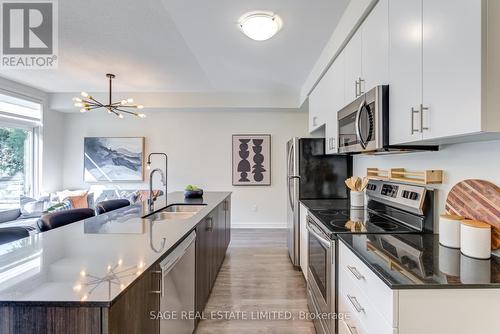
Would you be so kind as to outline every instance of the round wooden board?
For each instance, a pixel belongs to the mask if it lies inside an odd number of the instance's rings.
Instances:
[[[484,222],[493,226],[492,235],[492,248],[496,249],[500,248],[500,188],[494,184],[488,181],[473,179],[468,179],[460,182],[453,186],[448,195],[446,200],[445,209],[448,214],[458,215],[465,218]]]

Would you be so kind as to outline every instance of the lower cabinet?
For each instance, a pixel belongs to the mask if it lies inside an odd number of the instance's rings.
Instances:
[[[500,314],[500,289],[469,289],[461,288],[431,289],[391,289],[350,250],[340,241],[339,246],[338,281],[338,311],[342,318],[338,324],[340,334],[350,334],[354,333],[363,334],[440,334],[444,333],[467,334],[478,332],[483,333],[498,333],[498,314]]]
[[[150,312],[160,310],[161,270],[158,263],[153,266],[153,267],[144,272],[138,280],[121,296],[117,300],[109,309],[107,316],[108,318],[108,334],[138,334],[145,333],[152,334],[159,333],[160,320],[152,320],[150,316]]]
[[[230,198],[228,198],[214,209],[196,228],[197,237],[196,242],[196,264],[195,311],[197,315],[196,325],[203,312],[223,261],[230,241]]]

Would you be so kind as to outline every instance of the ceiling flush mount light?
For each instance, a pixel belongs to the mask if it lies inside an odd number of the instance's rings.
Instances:
[[[92,96],[85,92],[81,92],[81,97],[73,97],[74,106],[80,108],[80,112],[87,112],[96,109],[102,108],[106,109],[108,113],[116,115],[120,119],[124,118],[124,113],[132,115],[140,118],[144,118],[147,116],[142,113],[134,111],[133,110],[143,109],[142,105],[137,105],[133,104],[134,100],[131,98],[120,100],[122,101],[112,102],[112,80],[116,76],[113,74],[105,74],[109,79],[109,99],[108,103],[102,103],[93,98]]]
[[[241,16],[238,23],[241,30],[245,35],[254,40],[259,41],[263,41],[268,39],[272,37],[280,30],[282,26],[282,22],[281,18],[277,15],[271,12],[251,12],[245,14]]]

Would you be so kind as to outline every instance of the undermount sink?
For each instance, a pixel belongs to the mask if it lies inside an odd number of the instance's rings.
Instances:
[[[195,215],[198,212],[206,206],[204,205],[184,205],[178,204],[180,205],[172,205],[153,215],[152,219],[156,221],[177,220],[183,220],[188,219]]]
[[[160,212],[154,215],[154,220],[182,220],[190,218],[197,213],[195,212]]]
[[[183,213],[196,213],[203,209],[206,205],[196,205],[177,204],[169,206],[162,210],[162,212]]]

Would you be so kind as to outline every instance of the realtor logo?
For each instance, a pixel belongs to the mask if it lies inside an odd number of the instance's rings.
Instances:
[[[40,1],[24,2],[0,0],[1,6],[2,29],[1,36],[1,68],[26,69],[55,68],[57,65],[57,3],[53,1]]]

